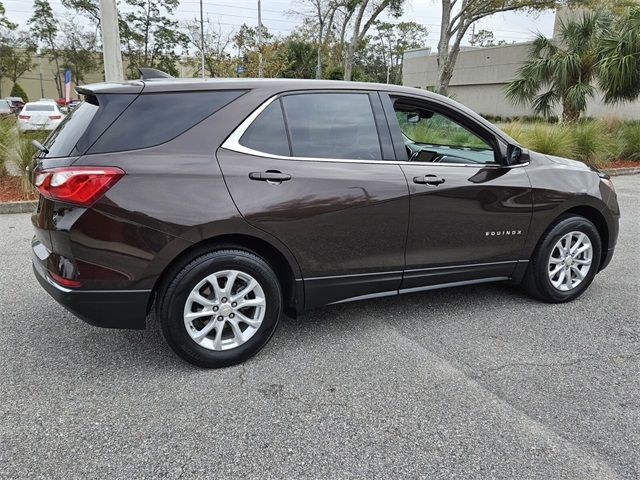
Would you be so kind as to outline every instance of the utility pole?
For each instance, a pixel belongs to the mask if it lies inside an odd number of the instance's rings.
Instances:
[[[42,63],[41,56],[38,56],[39,72],[40,85],[41,93],[41,98],[43,98],[45,97],[44,92],[44,87],[42,69]]]
[[[121,53],[121,49],[116,0],[100,0],[100,14],[102,37],[105,78],[105,81],[112,82],[124,81],[124,77]]]
[[[200,20],[201,54],[201,75],[204,80],[205,77],[205,50],[204,31],[203,8],[203,0],[200,0]]]
[[[262,51],[262,33],[261,10],[261,0],[258,0],[258,50],[259,48],[258,55],[258,77],[261,78],[264,76],[263,60]]]

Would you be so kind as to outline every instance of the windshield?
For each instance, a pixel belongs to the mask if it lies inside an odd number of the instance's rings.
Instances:
[[[37,105],[33,104],[31,105],[27,105],[24,107],[24,111],[33,112],[49,112],[54,111],[55,107],[52,105]]]

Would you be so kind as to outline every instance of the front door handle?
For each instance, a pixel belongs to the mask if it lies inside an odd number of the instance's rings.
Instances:
[[[421,176],[417,176],[413,178],[413,182],[417,184],[424,184],[436,186],[445,183],[445,179],[432,174]]]
[[[249,173],[249,177],[251,180],[262,181],[277,182],[277,183],[290,180],[292,175],[273,170],[269,170],[264,172],[253,172]]]

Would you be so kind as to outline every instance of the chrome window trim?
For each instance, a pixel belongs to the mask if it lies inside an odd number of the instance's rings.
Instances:
[[[244,120],[227,138],[221,145],[222,148],[239,153],[271,159],[303,161],[322,162],[332,162],[366,164],[384,164],[393,165],[426,166],[468,167],[479,168],[517,168],[529,165],[529,162],[511,166],[496,164],[472,164],[450,163],[419,162],[380,160],[327,158],[309,157],[285,156],[267,153],[247,147],[241,144],[240,140],[248,128],[265,109],[273,102],[288,93],[282,93],[273,96],[265,101]]]

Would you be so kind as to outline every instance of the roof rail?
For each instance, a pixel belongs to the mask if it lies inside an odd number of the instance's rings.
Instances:
[[[162,78],[174,78],[173,76],[167,73],[160,70],[153,68],[139,67],[136,69],[140,72],[141,80],[146,80]]]

